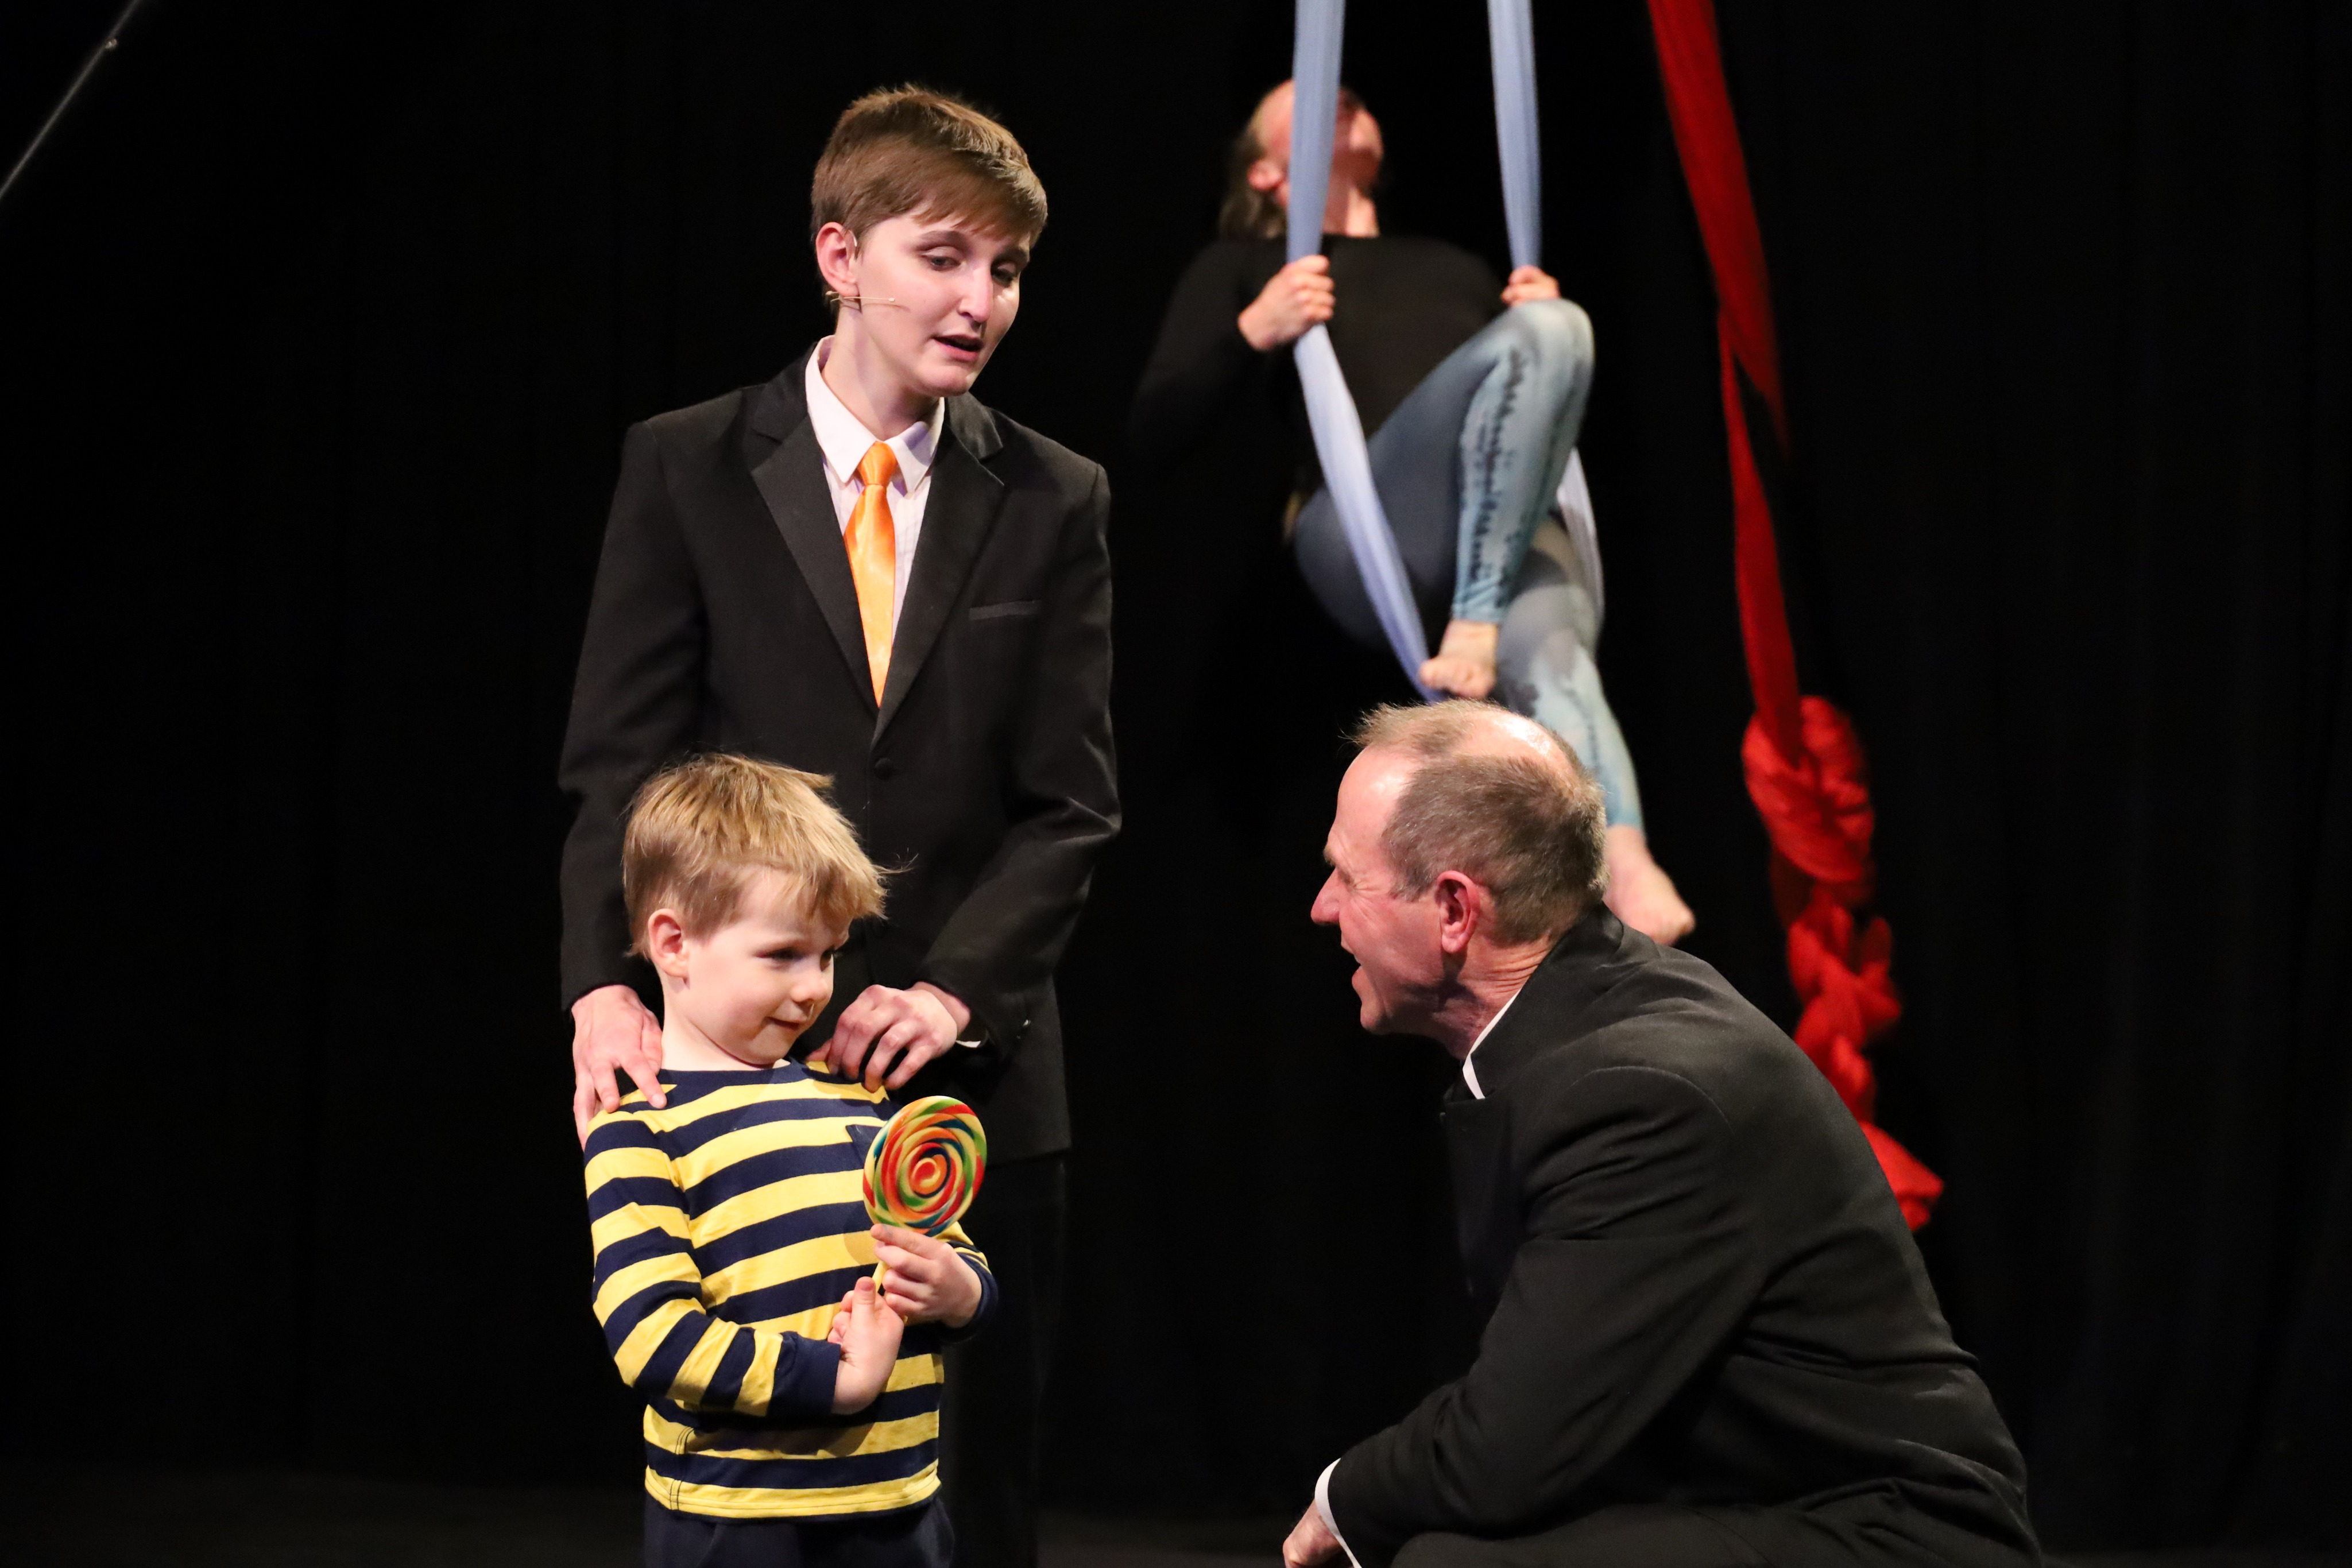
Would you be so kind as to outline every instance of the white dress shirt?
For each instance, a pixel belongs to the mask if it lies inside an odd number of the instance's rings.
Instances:
[[[1516,990],[1482,1029],[1464,1060],[1461,1071],[1464,1083],[1474,1098],[1484,1100],[1485,1094],[1473,1065],[1476,1051],[1514,1003],[1520,991]],[[1315,1506],[1325,1525],[1339,1542],[1352,1568],[1361,1568],[1339,1530],[1328,1501],[1329,1481],[1339,1461],[1335,1458],[1318,1476],[1315,1495]]]
[[[856,470],[877,438],[847,409],[821,375],[835,341],[830,336],[821,341],[808,360],[805,373],[805,394],[811,424],[821,449],[824,476],[840,527],[845,531],[851,513],[865,486]],[[887,439],[899,470],[887,489],[894,526],[895,556],[892,627],[898,625],[920,532],[945,405],[940,399],[928,417]]]
[[[1524,981],[1519,990],[1515,990],[1482,1030],[1464,1059],[1462,1075],[1465,1084],[1474,1098],[1484,1100],[1484,1088],[1477,1078],[1473,1063],[1476,1051],[1508,1010],[1524,987]]]

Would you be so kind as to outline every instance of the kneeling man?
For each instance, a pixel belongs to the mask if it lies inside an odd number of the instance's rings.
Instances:
[[[1372,714],[1360,728],[1326,849],[1333,870],[1312,911],[1355,958],[1364,1028],[1432,1037],[1463,1063],[1443,1109],[1462,1251],[1485,1327],[1473,1367],[1328,1468],[1284,1554],[1293,1567],[1347,1557],[1361,1568],[1694,1568],[1916,1563],[2010,1568],[2038,1563],[2020,1456],[1972,1364],[1952,1340],[1907,1229],[1864,1135],[1808,1059],[1706,964],[1628,930],[1602,906],[1601,795],[1549,731],[1496,707],[1454,702]]]

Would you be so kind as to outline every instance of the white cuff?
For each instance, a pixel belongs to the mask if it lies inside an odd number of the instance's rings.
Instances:
[[[1329,1503],[1328,1491],[1330,1479],[1339,1461],[1335,1459],[1318,1476],[1315,1492],[1315,1507],[1322,1521],[1339,1543],[1351,1568],[1361,1568],[1339,1529]]]

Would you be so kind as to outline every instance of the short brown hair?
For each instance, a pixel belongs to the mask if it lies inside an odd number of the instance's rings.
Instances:
[[[648,779],[632,802],[623,851],[623,883],[634,951],[645,953],[647,922],[659,907],[675,910],[688,935],[701,937],[733,922],[752,872],[772,869],[798,882],[808,908],[829,926],[844,929],[856,919],[880,913],[883,874],[864,853],[849,823],[821,793],[831,779],[739,755],[711,754],[690,759]]]
[[[850,105],[838,120],[815,168],[812,187],[811,239],[829,223],[839,223],[853,235],[862,235],[874,224],[902,214],[967,217],[1025,241],[1034,241],[1046,225],[1046,195],[1020,144],[1003,125],[969,104],[941,93],[910,85],[870,93]]]
[[[1526,721],[1549,743],[1557,767],[1528,757],[1465,748],[1500,710],[1490,704],[1456,700],[1419,706],[1383,706],[1360,719],[1350,737],[1359,747],[1404,750],[1421,761],[1393,806],[1381,841],[1402,897],[1419,897],[1444,870],[1456,870],[1485,886],[1495,901],[1496,941],[1513,945],[1557,936],[1576,923],[1606,892],[1603,794],[1567,747],[1542,727]]]

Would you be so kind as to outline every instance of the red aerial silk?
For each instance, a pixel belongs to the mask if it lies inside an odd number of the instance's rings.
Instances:
[[[1864,1052],[1901,1017],[1890,968],[1891,932],[1872,909],[1874,816],[1863,749],[1848,717],[1825,699],[1800,695],[1769,508],[1748,433],[1744,382],[1769,413],[1775,438],[1786,451],[1788,434],[1764,254],[1721,62],[1712,0],[1648,0],[1674,133],[1717,287],[1722,394],[1732,474],[1737,591],[1746,657],[1756,708],[1742,746],[1747,784],[1771,841],[1775,901],[1787,931],[1790,970],[1802,1009],[1793,1038],[1838,1091],[1868,1137],[1909,1225],[1923,1226],[1942,1187],[1941,1180],[1873,1122],[1875,1080]]]

